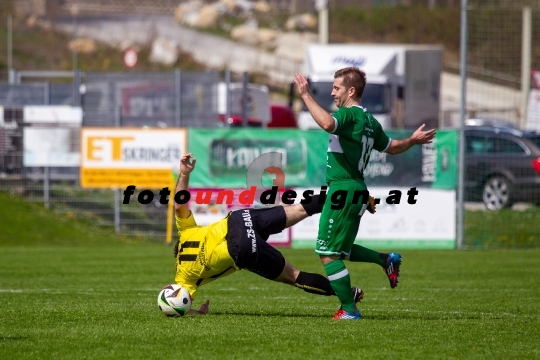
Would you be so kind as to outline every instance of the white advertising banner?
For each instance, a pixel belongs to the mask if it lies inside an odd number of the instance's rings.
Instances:
[[[417,188],[418,194],[414,197],[416,204],[408,204],[408,194],[409,188],[370,188],[370,195],[380,200],[376,213],[372,214],[366,211],[362,218],[356,242],[362,245],[379,249],[384,248],[418,248],[451,249],[455,248],[456,234],[456,190],[438,190],[426,188]],[[318,232],[319,214],[310,217],[293,226],[292,231],[293,247],[314,247]],[[399,204],[387,205],[386,200],[392,190],[401,191],[401,199]],[[299,199],[304,190],[295,188]],[[321,189],[311,189],[317,194]]]
[[[80,164],[80,155],[78,147],[74,150],[72,145],[78,143],[79,129],[59,128],[45,128],[25,127],[23,130],[23,158],[24,166],[33,167],[47,166],[62,167],[78,167]]]
[[[23,109],[23,118],[25,122],[34,123],[61,124],[69,124],[80,125],[82,122],[83,115],[81,107],[61,106],[39,105],[41,106],[25,106]]]
[[[540,131],[540,90],[531,90],[529,94],[528,105],[527,119],[526,124],[526,129],[536,131]]]

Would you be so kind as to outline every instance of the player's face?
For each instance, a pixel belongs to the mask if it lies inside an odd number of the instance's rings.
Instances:
[[[348,89],[344,86],[343,82],[343,78],[336,78],[333,83],[333,88],[331,94],[331,95],[334,99],[335,103],[338,108],[345,106],[346,103],[348,99]]]

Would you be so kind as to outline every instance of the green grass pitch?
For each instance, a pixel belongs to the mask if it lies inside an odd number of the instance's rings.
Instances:
[[[539,251],[402,251],[404,259],[400,284],[392,291],[381,268],[371,264],[347,264],[354,284],[363,288],[366,294],[360,305],[364,320],[335,322],[330,320],[338,305],[337,298],[312,295],[290,286],[271,282],[244,270],[200,288],[194,303],[197,308],[206,299],[210,299],[210,315],[166,319],[157,308],[157,295],[162,286],[174,281],[174,264],[172,247],[115,236],[82,223],[60,219],[35,206],[14,201],[0,194],[3,206],[0,210],[0,359],[192,359],[434,359],[531,359],[540,357],[540,318]],[[284,249],[283,253],[293,264],[304,270],[323,273],[323,269],[313,251]]]

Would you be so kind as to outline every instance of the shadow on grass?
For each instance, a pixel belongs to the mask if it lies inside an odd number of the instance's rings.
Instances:
[[[334,315],[310,314],[295,314],[273,313],[266,313],[264,314],[252,312],[226,312],[220,311],[222,312],[212,312],[211,315],[218,316],[232,316],[255,317],[270,317],[293,318],[317,318],[326,319]]]

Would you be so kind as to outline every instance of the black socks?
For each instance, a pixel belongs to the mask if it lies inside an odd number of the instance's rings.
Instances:
[[[313,273],[307,273],[301,271],[298,276],[296,280],[294,285],[299,288],[300,288],[309,293],[317,294],[327,296],[336,295],[328,279],[322,275]]]

